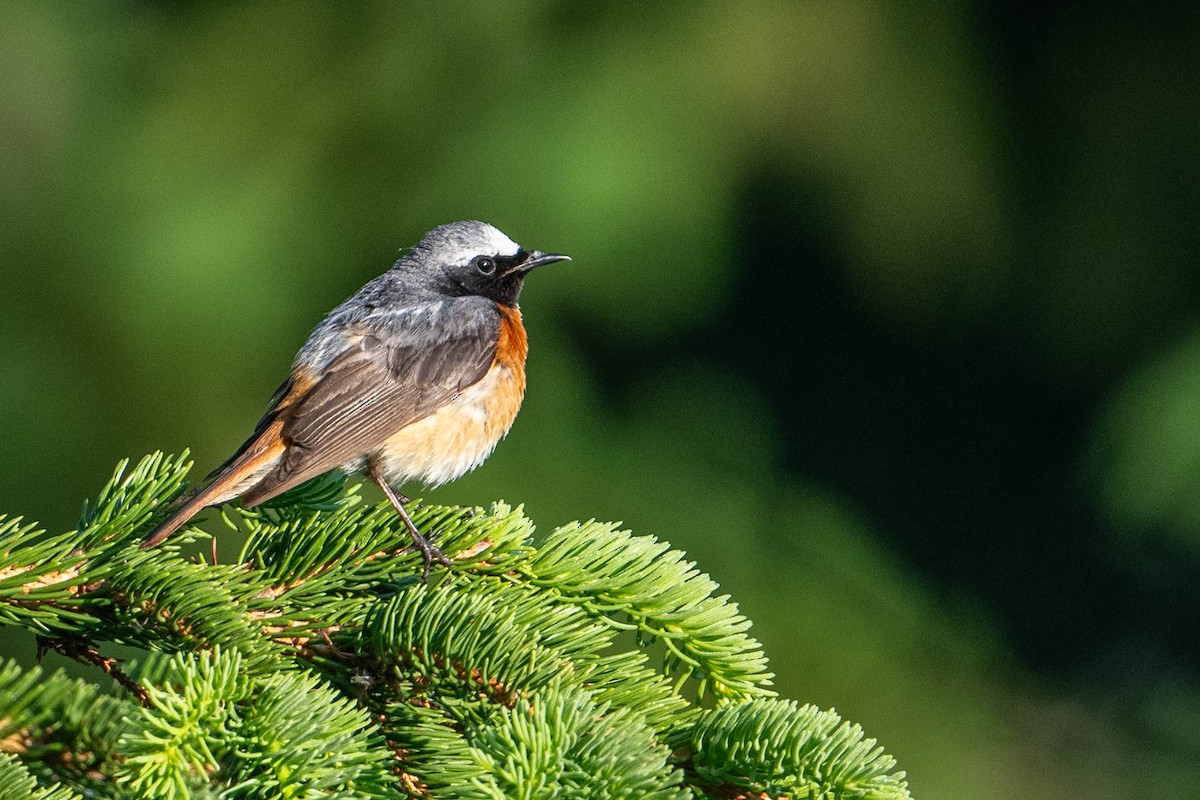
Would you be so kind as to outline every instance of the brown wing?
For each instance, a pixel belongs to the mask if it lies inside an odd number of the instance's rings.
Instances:
[[[251,507],[309,479],[367,454],[404,427],[432,413],[485,375],[494,361],[499,327],[497,316],[480,314],[469,327],[459,320],[454,335],[448,338],[397,330],[359,330],[348,350],[331,361],[318,380],[305,394],[274,414],[282,421],[281,437],[287,448],[279,463],[243,496],[243,505]]]

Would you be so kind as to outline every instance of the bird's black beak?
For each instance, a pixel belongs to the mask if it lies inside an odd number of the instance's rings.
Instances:
[[[548,264],[561,261],[570,261],[571,257],[561,254],[546,254],[535,250],[530,252],[526,258],[507,272],[505,275],[514,274],[525,274],[537,267]]]

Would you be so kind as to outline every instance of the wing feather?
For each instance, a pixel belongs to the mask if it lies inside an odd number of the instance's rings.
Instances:
[[[403,325],[405,317],[388,319],[390,325],[373,327],[369,320],[360,324],[349,338],[350,346],[326,365],[322,375],[306,393],[277,414],[283,420],[281,435],[287,449],[277,466],[243,496],[243,505],[252,506],[329,470],[369,454],[397,431],[427,416],[484,377],[495,358],[499,329],[499,314],[491,307],[493,314],[474,312],[442,326],[426,315],[409,315],[422,324]]]

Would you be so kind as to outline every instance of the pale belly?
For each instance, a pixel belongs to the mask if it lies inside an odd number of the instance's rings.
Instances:
[[[511,427],[523,398],[525,377],[502,365],[496,365],[477,383],[465,390],[453,401],[432,415],[408,426],[387,440],[376,455],[389,483],[396,486],[415,480],[432,487],[449,481],[480,465]]]

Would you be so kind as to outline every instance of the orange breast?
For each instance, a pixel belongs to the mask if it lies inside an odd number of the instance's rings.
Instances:
[[[389,482],[397,486],[414,479],[433,486],[452,480],[482,463],[510,428],[522,402],[526,384],[525,369],[527,339],[518,309],[502,308],[496,355],[492,366],[483,378],[434,414],[408,426],[388,439],[378,454]]]
[[[501,320],[495,359],[492,370],[500,369],[508,372],[507,388],[493,393],[488,413],[489,423],[497,439],[505,434],[511,426],[522,402],[526,386],[525,364],[528,351],[528,341],[519,310],[515,307],[501,306]]]

